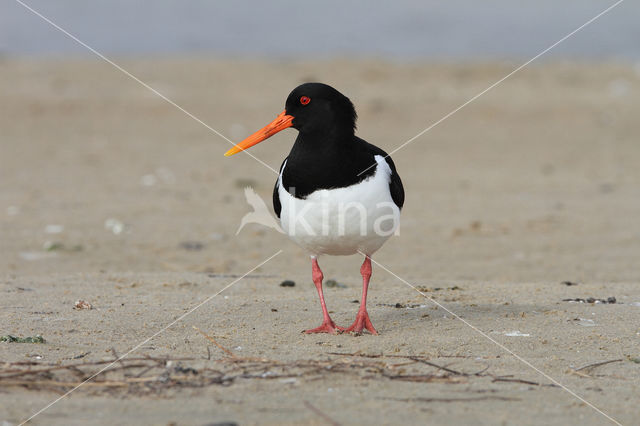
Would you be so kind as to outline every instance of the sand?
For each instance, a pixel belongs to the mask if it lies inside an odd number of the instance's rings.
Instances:
[[[527,67],[393,155],[407,192],[401,231],[377,253],[368,306],[379,335],[302,335],[301,330],[319,325],[321,317],[306,255],[282,234],[251,223],[235,236],[241,217],[250,211],[242,189],[250,184],[269,204],[275,173],[246,155],[223,158],[230,143],[104,62],[85,60],[5,60],[0,63],[0,335],[44,336],[45,344],[0,343],[0,361],[59,365],[114,359],[164,329],[128,356],[189,359],[180,363],[203,373],[207,368],[224,370],[227,355],[192,326],[211,336],[238,358],[257,358],[289,364],[325,361],[330,365],[379,361],[387,371],[359,369],[334,374],[330,368],[272,379],[248,377],[202,387],[170,386],[158,392],[83,386],[33,419],[33,424],[159,424],[200,425],[226,421],[241,424],[603,424],[611,420],[557,384],[561,384],[622,424],[635,424],[638,414],[640,338],[640,167],[639,132],[640,74],[630,65],[551,63]],[[334,85],[353,99],[359,114],[359,136],[391,151],[511,71],[518,64],[403,64],[341,60],[312,63],[261,62],[184,58],[117,61],[126,69],[235,142],[265,124],[281,111],[288,92],[301,81],[318,80]],[[352,323],[360,293],[359,256],[320,259],[326,276],[342,284],[326,291],[329,307],[340,326]],[[1,386],[0,420],[13,425],[27,419],[70,388]],[[252,149],[254,155],[277,170],[296,133],[291,129]],[[399,375],[438,375],[438,379],[419,382],[390,378],[388,372]],[[411,356],[470,375],[455,375],[400,355]],[[616,303],[582,303],[562,300],[616,297]],[[79,298],[92,304],[93,310],[73,309]],[[203,305],[166,329],[173,321],[205,301]],[[279,286],[285,278],[297,282],[293,288]],[[603,361],[617,361],[591,368],[579,368]],[[268,367],[268,376],[288,369]],[[334,353],[378,356],[371,359]],[[283,250],[258,269],[254,267]]]

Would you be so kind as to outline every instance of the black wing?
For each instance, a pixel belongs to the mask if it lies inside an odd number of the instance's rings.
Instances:
[[[385,159],[389,165],[392,171],[391,180],[389,186],[392,199],[399,209],[403,208],[405,197],[404,188],[401,179],[396,170],[395,166],[391,157],[386,157]]]
[[[366,149],[372,154],[384,157],[392,172],[389,187],[392,199],[397,206],[401,209],[403,208],[405,198],[404,189],[401,179],[397,171],[394,163],[391,157],[384,151],[376,146],[369,143],[359,138],[361,142],[365,144]],[[375,170],[374,166],[371,170]]]
[[[279,176],[275,184],[272,199],[274,210],[275,213],[278,218],[280,218],[281,208],[281,203],[279,198],[278,187]],[[282,169],[288,157],[283,161],[283,162],[279,170],[280,174],[282,171]]]

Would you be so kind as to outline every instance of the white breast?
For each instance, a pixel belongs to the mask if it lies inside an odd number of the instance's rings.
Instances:
[[[376,155],[377,168],[375,174],[361,182],[349,187],[315,191],[303,199],[294,198],[282,185],[282,174],[287,166],[285,161],[278,182],[278,194],[282,206],[280,216],[282,228],[294,242],[306,249],[313,255],[327,254],[332,255],[348,255],[360,252],[370,255],[379,249],[389,237],[398,230],[400,211],[393,201],[389,189],[390,176],[392,172],[383,156]]]

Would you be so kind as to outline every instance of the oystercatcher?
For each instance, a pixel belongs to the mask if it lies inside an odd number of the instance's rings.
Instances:
[[[404,189],[392,159],[381,149],[355,136],[356,112],[351,100],[329,85],[319,83],[305,83],[294,89],[287,98],[284,111],[273,121],[226,152],[226,157],[244,150],[289,127],[297,129],[299,133],[289,154],[282,164],[273,192],[273,206],[284,230],[292,240],[309,252],[312,264],[312,278],[318,293],[323,313],[322,326],[304,331],[308,333],[328,333],[349,332],[362,333],[364,328],[373,334],[378,334],[371,322],[366,307],[367,292],[371,275],[371,257],[399,227],[399,214],[404,202]],[[354,323],[348,329],[337,326],[330,317],[323,294],[322,286],[323,274],[318,264],[319,255],[352,255],[360,252],[365,258],[360,270],[363,280],[361,304]]]

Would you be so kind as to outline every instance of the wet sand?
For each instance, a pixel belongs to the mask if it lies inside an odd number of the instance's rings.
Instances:
[[[400,235],[389,241],[373,259],[425,293],[421,294],[375,264],[370,295],[370,315],[381,336],[303,335],[300,330],[318,325],[321,318],[306,254],[277,232],[251,223],[235,236],[241,217],[250,211],[242,189],[249,184],[269,203],[276,174],[248,156],[222,157],[230,143],[103,62],[6,60],[0,63],[0,273],[0,335],[44,336],[46,344],[0,343],[0,361],[63,364],[98,361],[125,353],[280,250],[280,254],[136,350],[131,356],[195,358],[181,363],[198,371],[227,368],[219,359],[229,356],[191,327],[196,326],[240,358],[258,358],[285,363],[325,360],[331,364],[377,360],[388,369],[332,374],[328,369],[273,379],[239,378],[231,383],[199,387],[173,386],[153,394],[84,386],[34,419],[33,424],[205,424],[232,420],[240,424],[328,424],[327,417],[340,424],[497,424],[602,424],[606,418],[428,299],[434,300],[624,425],[637,419],[640,366],[640,294],[640,169],[639,124],[640,74],[632,66],[558,63],[533,66],[509,79],[393,155],[407,192]],[[128,70],[235,142],[278,115],[290,90],[300,82],[312,80],[330,83],[354,100],[359,116],[359,135],[389,152],[512,70],[514,64],[393,64],[376,61],[336,61],[309,63],[185,59],[120,62]],[[321,258],[325,276],[344,286],[326,289],[329,307],[339,325],[348,325],[355,315],[360,292],[359,257]],[[59,396],[61,388],[6,386],[0,392],[0,421],[19,423]],[[296,134],[291,129],[252,149],[253,154],[277,170]],[[399,375],[442,374],[448,377],[420,382],[389,378],[389,372]],[[389,356],[412,356],[471,375],[452,375],[422,362]],[[616,304],[567,302],[562,299],[616,297]],[[78,298],[93,304],[92,310],[73,309]],[[279,286],[285,278],[297,282],[293,289]],[[622,360],[578,371],[594,362]],[[334,354],[384,355],[376,359]]]

